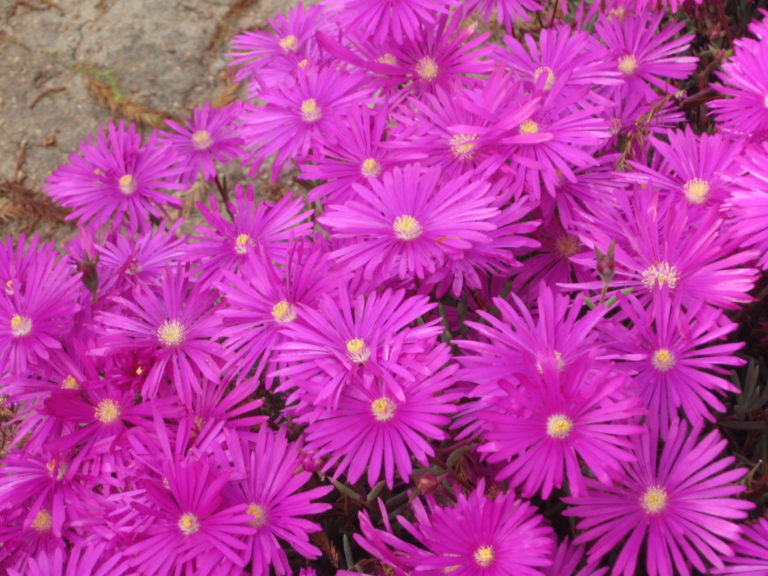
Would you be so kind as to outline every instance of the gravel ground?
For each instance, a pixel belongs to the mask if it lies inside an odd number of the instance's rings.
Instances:
[[[264,26],[272,15],[296,3],[292,0],[0,0],[0,193],[0,234],[36,231],[60,239],[67,235],[70,227],[57,224],[62,217],[39,193],[46,176],[67,158],[90,131],[111,118],[129,118],[149,125],[162,123],[163,116],[184,117],[193,107],[233,91],[226,72],[225,54],[231,37],[241,30]]]

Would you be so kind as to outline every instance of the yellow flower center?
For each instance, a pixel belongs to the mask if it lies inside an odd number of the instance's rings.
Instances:
[[[363,161],[361,168],[361,175],[367,178],[373,177],[377,177],[381,171],[381,167],[379,163],[373,158],[368,158]]]
[[[200,527],[199,521],[196,515],[189,513],[184,513],[180,518],[178,522],[178,526],[180,530],[185,536],[189,536],[199,531]]]
[[[313,97],[302,102],[300,107],[302,120],[305,122],[310,123],[315,122],[321,118],[322,112],[315,99]]]
[[[287,300],[281,300],[272,307],[271,313],[275,321],[280,322],[292,322],[298,316],[295,309]]]
[[[120,406],[115,400],[109,399],[104,399],[98,403],[94,411],[94,417],[99,421],[105,424],[111,424],[118,420],[121,414]]]
[[[164,345],[169,347],[181,345],[185,338],[185,330],[183,325],[179,322],[175,320],[166,320],[157,330],[156,334],[160,342]]]
[[[428,82],[431,82],[438,76],[439,68],[435,60],[429,56],[425,56],[418,61],[416,65],[416,72],[421,79]]]
[[[250,503],[245,512],[253,518],[249,522],[250,525],[256,528],[263,526],[267,520],[267,516],[266,512],[263,507],[254,503]]]
[[[653,486],[648,488],[641,498],[641,507],[649,514],[656,515],[665,509],[668,497],[666,491],[661,486]]]
[[[676,288],[680,277],[677,267],[665,261],[661,262],[656,262],[644,270],[641,275],[643,284],[648,290],[652,290],[657,283],[659,288],[663,287],[666,282],[671,290]]]
[[[569,234],[564,234],[557,237],[555,241],[555,249],[558,255],[562,258],[567,258],[577,253],[580,247],[580,241],[576,236]]]
[[[16,313],[11,319],[10,323],[12,336],[19,338],[26,336],[31,332],[33,325],[31,318],[22,316]]]
[[[298,64],[297,64],[299,68],[303,69],[307,66],[309,62],[308,59],[305,58],[298,62]]]
[[[234,249],[237,254],[242,255],[246,255],[248,246],[251,242],[251,237],[247,234],[241,233],[236,237]]]
[[[554,414],[548,418],[546,428],[547,426],[547,434],[554,439],[563,439],[569,436],[573,428],[573,421],[564,414]]]
[[[136,184],[134,180],[132,175],[126,174],[119,178],[119,189],[122,194],[126,195],[130,195],[134,193],[136,189]]]
[[[14,293],[13,284],[13,280],[11,279],[6,282],[6,287],[5,292],[8,296],[12,296]]]
[[[519,130],[521,134],[526,135],[535,134],[539,132],[539,127],[537,123],[531,119],[528,119],[520,124]]]
[[[346,347],[349,358],[355,363],[362,364],[366,362],[370,356],[370,352],[367,348],[363,339],[357,338],[346,340]]]
[[[553,69],[548,66],[539,66],[534,72],[534,81],[538,81],[540,77],[544,74],[546,74],[546,78],[545,83],[543,89],[547,91],[551,90],[555,82],[556,78]]]
[[[209,132],[205,130],[200,130],[193,133],[191,138],[193,143],[193,147],[197,150],[205,150],[209,148],[213,143],[211,136]]]
[[[475,561],[479,566],[484,568],[490,566],[494,562],[495,558],[494,550],[492,546],[488,545],[478,547],[474,553],[473,557]]]
[[[652,365],[658,370],[664,372],[670,370],[676,363],[676,359],[673,353],[667,349],[663,348],[655,351],[652,358]]]
[[[62,381],[61,388],[63,389],[78,390],[80,387],[78,382],[71,374],[66,376],[66,378]]]
[[[46,532],[51,530],[52,526],[52,517],[50,513],[46,510],[41,508],[36,515],[31,525],[32,528],[40,532]]]
[[[710,189],[710,185],[708,181],[700,178],[693,178],[686,182],[683,187],[683,192],[689,203],[697,205],[702,204],[708,199]]]
[[[632,54],[628,54],[619,58],[618,63],[618,67],[619,71],[628,76],[634,74],[634,73],[638,67],[638,63],[636,57]]]
[[[393,401],[386,397],[381,397],[374,400],[371,404],[371,409],[374,417],[377,421],[384,422],[390,420],[394,415],[396,409],[396,405]]]
[[[393,224],[393,229],[397,237],[402,240],[408,241],[416,239],[422,234],[422,230],[419,221],[411,215],[401,215],[396,218]]]
[[[474,133],[467,134],[455,134],[451,136],[450,143],[451,151],[459,160],[463,161],[471,159],[474,154],[477,143],[478,134]]]
[[[380,63],[395,66],[397,63],[397,59],[393,54],[389,53],[385,53],[385,54],[377,58],[377,62]]]
[[[282,49],[286,52],[296,52],[297,48],[298,41],[295,35],[287,35],[279,40],[279,44]]]
[[[58,471],[56,476],[57,480],[62,480],[67,471],[67,468],[63,462],[59,462]],[[56,469],[57,461],[56,459],[52,459],[46,464],[46,468],[51,476],[53,476]]]

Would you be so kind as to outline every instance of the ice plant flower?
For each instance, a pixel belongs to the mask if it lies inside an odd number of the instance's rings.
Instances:
[[[595,27],[598,36],[604,42],[610,51],[617,70],[621,73],[625,80],[625,84],[612,93],[622,99],[636,96],[653,103],[658,97],[655,88],[666,94],[672,94],[678,90],[665,79],[685,79],[695,69],[698,59],[691,56],[679,56],[678,53],[686,51],[693,39],[693,35],[677,36],[684,26],[684,22],[674,22],[662,27],[661,22],[664,15],[663,11],[644,11],[638,14],[628,15],[622,19],[600,15]]]
[[[312,225],[308,220],[310,213],[304,210],[304,202],[288,193],[274,204],[260,201],[252,184],[245,187],[236,185],[233,199],[226,208],[229,214],[225,214],[215,196],[210,197],[210,206],[200,203],[198,207],[206,221],[205,225],[198,226],[188,245],[188,253],[191,260],[197,264],[195,271],[200,271],[201,281],[213,283],[219,281],[226,272],[236,272],[247,260],[249,254],[255,253],[269,262],[284,264],[292,242],[310,235]]]
[[[457,0],[324,0],[321,5],[329,7],[334,18],[342,29],[360,28],[378,44],[391,36],[399,45],[406,39],[415,39],[424,27],[428,29],[436,23],[438,14],[447,14],[452,7],[458,4]]]
[[[236,115],[233,107],[213,108],[206,102],[201,107],[194,109],[190,118],[182,125],[172,120],[165,120],[173,132],[161,133],[160,138],[168,143],[177,153],[184,168],[181,180],[189,185],[193,183],[199,173],[209,182],[215,179],[217,173],[215,161],[225,164],[230,160],[239,156],[243,141],[239,136],[234,126]]]
[[[431,573],[452,573],[463,576],[479,576],[483,575],[504,576],[508,575],[535,576],[543,574],[543,570],[552,563],[551,557],[554,541],[551,528],[544,523],[543,519],[529,503],[516,499],[514,493],[501,491],[492,498],[485,495],[485,484],[482,480],[467,497],[460,493],[454,506],[441,506],[435,505],[425,508],[419,499],[413,502],[416,522],[412,523],[401,517],[397,518],[416,541],[428,551],[412,559],[419,570],[425,570]]]
[[[395,469],[399,478],[408,482],[412,472],[411,457],[425,467],[429,464],[428,457],[435,454],[429,441],[438,442],[446,438],[445,428],[450,422],[449,415],[457,409],[453,404],[461,396],[451,389],[455,379],[456,365],[451,365],[433,375],[401,384],[404,399],[397,399],[383,387],[364,388],[360,386],[350,387],[342,393],[336,408],[309,415],[306,449],[319,457],[328,455],[327,469],[336,468],[335,475],[346,473],[349,482],[355,483],[363,474],[372,488],[382,477],[390,489],[394,487]],[[344,431],[356,429],[355,438],[350,438]],[[441,361],[445,361],[445,354],[440,354]]]
[[[498,213],[498,209],[491,206],[490,185],[480,180],[471,181],[466,175],[441,184],[439,169],[422,169],[419,165],[410,165],[403,168],[395,168],[378,179],[369,181],[367,187],[353,185],[357,192],[357,198],[342,205],[331,205],[318,221],[330,230],[332,239],[339,246],[330,255],[346,270],[362,270],[366,279],[378,278],[380,282],[394,276],[404,279],[423,278],[434,271],[446,258],[461,258],[462,252],[477,244],[490,242],[487,232],[495,227],[488,220]]]
[[[82,225],[100,227],[112,220],[112,229],[119,230],[124,226],[131,232],[149,229],[151,216],[161,219],[167,215],[166,207],[181,209],[181,200],[165,192],[185,188],[178,180],[184,169],[178,163],[179,158],[153,134],[146,143],[142,143],[142,138],[133,125],[118,124],[110,123],[80,145],[80,151],[70,154],[69,164],[61,165],[48,178],[44,189],[53,200],[72,210],[66,219],[78,219]]]
[[[733,554],[725,558],[725,566],[715,570],[714,574],[720,575],[763,576],[768,573],[768,518],[763,517],[753,524],[745,527],[740,540],[733,544]]]
[[[138,291],[132,299],[114,298],[120,309],[106,312],[99,315],[101,345],[93,351],[97,354],[108,356],[131,350],[139,350],[151,363],[142,386],[142,395],[150,399],[165,391],[168,377],[182,402],[189,404],[195,394],[201,393],[199,374],[215,382],[220,378],[218,360],[223,351],[220,344],[215,340],[220,322],[213,310],[217,294],[191,281],[183,268],[165,270],[160,288]]]
[[[670,203],[676,204],[683,199],[690,207],[705,206],[719,206],[728,198],[741,171],[736,161],[742,145],[719,134],[706,134],[696,135],[688,127],[683,131],[667,131],[664,135],[666,141],[654,136],[650,137],[658,167],[648,167],[635,162],[630,163],[638,173],[626,175],[631,179],[638,179],[672,197]]]
[[[348,386],[363,386],[369,389],[381,382],[384,386],[383,391],[397,400],[406,400],[399,379],[413,380],[418,375],[428,375],[431,371],[424,365],[423,356],[432,350],[442,329],[434,320],[411,328],[411,323],[424,316],[436,306],[424,296],[406,297],[404,290],[392,290],[353,297],[348,286],[340,285],[333,297],[324,294],[315,310],[304,306],[298,307],[298,320],[285,324],[285,340],[276,347],[276,363],[282,366],[271,375],[282,379],[278,390],[288,390],[298,387],[310,392],[309,402],[334,408],[338,406],[341,394]]]
[[[713,110],[713,114],[722,127],[729,132],[758,139],[768,131],[768,46],[764,38],[759,42],[742,43],[736,46],[734,55],[722,65],[722,72],[718,75],[722,83],[715,88],[727,98],[712,100],[709,105]]]
[[[269,576],[271,567],[278,576],[285,576],[292,573],[286,554],[286,546],[306,558],[317,558],[321,552],[309,542],[309,535],[322,529],[318,523],[300,517],[322,513],[330,508],[329,504],[313,501],[326,495],[332,488],[329,484],[301,491],[310,481],[312,473],[301,469],[301,455],[296,444],[287,441],[284,427],[274,432],[264,425],[250,442],[243,442],[240,451],[235,450],[236,458],[244,460],[238,467],[245,471],[245,478],[231,486],[228,498],[245,507],[246,525],[252,529],[245,537],[251,568],[249,573],[255,576]]]
[[[247,546],[243,537],[254,533],[254,528],[249,525],[252,516],[248,514],[244,504],[227,505],[223,495],[230,475],[215,470],[207,460],[181,460],[165,462],[162,468],[163,478],[150,477],[139,481],[144,492],[130,504],[145,520],[137,526],[135,543],[126,548],[125,554],[132,568],[139,574],[154,575],[214,573],[228,575],[241,573],[248,560]]]
[[[252,253],[238,274],[226,273],[218,288],[223,296],[225,305],[217,311],[223,322],[220,333],[225,339],[224,344],[227,350],[224,372],[247,374],[251,372],[258,378],[266,368],[275,347],[286,339],[283,328],[297,319],[301,307],[315,308],[321,296],[332,294],[335,287],[326,251],[321,243],[291,241],[285,265],[278,265]]]
[[[360,107],[375,103],[371,90],[364,86],[364,79],[361,73],[347,72],[335,67],[313,67],[299,72],[278,85],[257,95],[266,105],[247,107],[241,116],[241,134],[248,144],[247,162],[251,164],[251,174],[255,174],[266,158],[274,155],[272,178],[276,181],[287,161],[304,162],[317,144],[318,135],[327,131],[329,126],[343,121],[351,107]]]
[[[701,426],[704,420],[714,420],[713,411],[722,412],[727,409],[719,397],[739,391],[726,377],[726,366],[742,366],[745,361],[734,354],[743,347],[742,343],[724,341],[724,337],[736,329],[737,325],[727,320],[721,310],[706,306],[696,306],[686,309],[665,290],[644,309],[635,298],[629,298],[622,300],[622,307],[631,323],[631,328],[619,324],[605,331],[611,349],[628,359],[621,364],[634,374],[633,379],[648,410],[648,419],[665,429],[678,418],[678,410],[682,409],[685,418],[695,426]]]
[[[5,253],[5,258],[22,266],[8,266],[4,290],[0,294],[0,377],[7,372],[20,376],[26,375],[30,365],[47,360],[53,350],[61,349],[63,340],[72,328],[73,315],[80,307],[80,298],[83,293],[80,277],[65,259],[58,259],[50,246],[38,246],[34,239],[27,249],[28,263],[23,256],[24,242],[19,243],[15,252]]]
[[[490,454],[489,462],[505,462],[498,479],[510,478],[512,486],[522,486],[522,494],[527,497],[540,493],[543,498],[548,498],[554,488],[561,488],[566,479],[569,492],[575,495],[584,494],[586,479],[583,471],[584,467],[606,484],[623,463],[634,461],[630,437],[644,432],[643,427],[634,424],[634,419],[644,413],[637,398],[629,394],[629,378],[607,365],[600,374],[592,372],[592,359],[583,357],[565,369],[542,366],[542,374],[523,378],[518,388],[507,387],[508,397],[493,403],[493,408],[479,414],[487,443],[480,447],[481,452]]]
[[[580,518],[577,527],[581,533],[575,540],[576,544],[592,542],[588,553],[591,560],[603,557],[615,547],[620,545],[620,551],[613,564],[612,575],[633,576],[643,547],[645,558],[645,569],[649,576],[691,575],[690,564],[698,571],[706,572],[709,567],[722,568],[724,557],[733,553],[729,543],[739,538],[740,526],[734,522],[744,519],[754,503],[733,497],[745,490],[744,485],[734,484],[746,474],[746,469],[730,469],[735,457],[718,458],[726,444],[716,430],[700,438],[699,433],[681,422],[672,426],[664,438],[663,449],[657,454],[660,437],[657,427],[634,439],[637,462],[624,464],[624,473],[610,485],[587,479],[588,494],[563,499],[573,507],[565,511],[565,515]]]

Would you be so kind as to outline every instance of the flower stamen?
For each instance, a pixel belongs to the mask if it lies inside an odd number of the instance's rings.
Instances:
[[[421,79],[427,82],[432,82],[438,76],[439,68],[435,60],[429,56],[424,56],[416,63],[416,72]]]
[[[689,203],[697,205],[703,204],[708,198],[710,190],[710,184],[706,179],[694,178],[686,182],[683,187],[683,192]]]
[[[666,508],[668,496],[666,491],[661,486],[653,486],[648,488],[641,498],[641,505],[644,511],[649,514],[654,515],[658,514]]]
[[[364,340],[360,338],[354,338],[346,341],[346,347],[349,358],[355,363],[362,364],[366,362],[370,356],[370,351],[366,346]]]
[[[548,435],[552,438],[557,439],[563,439],[569,436],[573,428],[573,421],[564,414],[561,413],[552,415],[548,418],[546,426]]]
[[[114,399],[104,399],[98,403],[94,411],[94,418],[104,424],[111,424],[118,420],[121,414],[120,406]]]
[[[286,300],[281,300],[272,307],[271,313],[275,321],[283,323],[286,322],[292,322],[297,316],[295,308]]]
[[[479,566],[484,568],[489,566],[493,563],[495,559],[495,555],[493,547],[494,546],[486,545],[477,548],[473,555],[474,560]]]
[[[638,67],[638,63],[636,57],[632,54],[626,54],[628,55],[621,56],[618,60],[618,70],[624,74],[628,76],[634,74]]]
[[[650,291],[657,283],[659,288],[663,288],[664,284],[667,283],[670,289],[675,289],[680,279],[680,275],[677,267],[666,261],[655,262],[641,273],[643,285]]]
[[[192,142],[195,149],[200,151],[205,150],[211,147],[213,143],[213,141],[209,132],[205,130],[198,130],[191,135]]]
[[[668,349],[662,348],[655,351],[652,357],[652,364],[658,371],[666,372],[676,365],[676,359],[674,353]]]
[[[120,192],[125,195],[128,196],[134,193],[136,189],[136,183],[132,175],[126,174],[121,176],[118,182]]]
[[[451,136],[450,143],[451,150],[455,157],[462,161],[468,160],[472,158],[475,152],[475,148],[477,147],[477,141],[478,135],[475,133],[470,133],[468,134],[455,134]]]
[[[367,178],[376,177],[380,174],[381,170],[381,166],[373,157],[365,159],[362,163],[361,168],[361,173],[363,177]]]
[[[393,418],[396,408],[396,404],[390,399],[386,397],[381,397],[374,400],[371,404],[371,409],[374,417],[377,421],[384,422]]]
[[[419,237],[422,233],[421,225],[415,217],[405,214],[396,218],[393,224],[393,229],[397,237],[402,240],[409,241],[413,240]]]
[[[171,347],[180,345],[185,340],[185,330],[183,325],[179,322],[175,320],[166,320],[157,330],[156,334],[161,343],[166,346]]]
[[[267,520],[267,515],[265,509],[261,506],[254,503],[250,503],[245,511],[253,518],[249,522],[250,525],[255,528],[259,528],[265,524]]]
[[[32,318],[22,316],[18,314],[12,316],[10,323],[12,335],[17,338],[23,337],[27,335],[31,332],[33,325]]]
[[[301,103],[300,109],[301,113],[301,117],[304,122],[311,123],[315,122],[322,117],[322,113],[321,109],[314,98],[309,98]]]
[[[197,516],[191,513],[184,513],[180,518],[178,522],[178,526],[180,530],[185,536],[189,536],[199,531],[200,529],[200,525]]]

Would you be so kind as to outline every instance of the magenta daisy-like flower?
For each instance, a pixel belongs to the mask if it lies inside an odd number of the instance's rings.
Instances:
[[[671,202],[676,205],[682,198],[690,206],[719,206],[729,197],[736,179],[742,172],[736,161],[741,148],[739,144],[724,137],[720,134],[707,134],[695,135],[688,125],[684,131],[667,131],[665,135],[667,142],[652,136],[650,140],[653,146],[656,159],[660,161],[658,166],[650,168],[635,162],[630,163],[638,173],[626,175],[631,179],[638,179],[672,196]]]
[[[529,503],[516,499],[515,493],[503,492],[491,498],[485,495],[485,484],[483,480],[468,496],[460,494],[455,505],[445,507],[433,505],[427,510],[418,499],[413,502],[416,519],[415,525],[401,517],[397,519],[427,551],[412,559],[413,565],[432,574],[454,573],[458,576],[541,576],[552,562],[554,541],[552,529]]]
[[[595,26],[597,34],[610,50],[617,70],[624,76],[625,84],[618,89],[621,97],[636,93],[648,102],[658,100],[654,87],[665,93],[674,93],[677,89],[665,79],[686,79],[695,68],[699,58],[676,55],[687,50],[694,35],[677,36],[684,26],[684,22],[673,22],[662,28],[663,11],[644,11],[635,15],[627,15],[623,19],[600,16]]]
[[[470,0],[464,5],[464,10],[468,12],[475,10],[481,14],[485,22],[489,20],[492,14],[495,14],[498,21],[504,28],[507,32],[512,33],[515,22],[517,18],[521,18],[525,20],[529,20],[529,12],[535,12],[541,10],[542,6],[534,0]]]
[[[213,108],[207,102],[193,111],[192,116],[186,119],[183,126],[169,119],[165,121],[174,132],[161,133],[160,137],[169,144],[176,152],[184,169],[181,180],[189,185],[194,181],[200,172],[207,181],[213,181],[217,175],[216,162],[226,163],[240,155],[240,148],[244,143],[234,128],[235,112],[233,107]]]
[[[486,182],[464,176],[441,184],[439,169],[424,169],[417,165],[410,165],[384,174],[380,180],[371,180],[368,187],[354,185],[358,196],[344,205],[331,205],[318,222],[330,229],[332,239],[339,247],[330,254],[346,270],[361,270],[367,280],[378,276],[380,281],[396,276],[402,279],[422,278],[434,272],[446,258],[461,258],[463,252],[478,243],[490,242],[487,232],[496,228],[489,220],[498,213],[498,208],[492,206],[494,199]]]
[[[225,372],[231,371],[247,374],[256,366],[254,376],[260,376],[271,358],[273,348],[287,339],[282,327],[296,320],[301,306],[315,308],[321,295],[331,293],[334,285],[326,252],[322,243],[296,242],[290,244],[289,253],[284,266],[275,266],[273,262],[251,255],[240,274],[228,273],[218,287],[224,298],[224,305],[218,312],[224,323],[219,334],[225,338],[224,345],[227,349]]]
[[[243,507],[248,518],[247,525],[252,530],[245,538],[251,565],[249,573],[255,576],[269,576],[271,567],[278,576],[284,576],[292,573],[286,554],[288,548],[307,558],[317,558],[321,552],[309,542],[309,534],[320,531],[322,527],[315,522],[300,517],[322,513],[330,508],[329,504],[313,501],[333,490],[330,485],[316,487],[301,491],[311,481],[312,473],[301,469],[301,455],[296,445],[286,440],[285,428],[280,428],[276,433],[265,426],[256,433],[252,442],[242,444],[243,452],[235,456],[244,460],[239,466],[244,470],[246,476],[231,487],[228,498],[237,502]]]
[[[156,286],[165,269],[185,262],[187,254],[185,239],[178,237],[178,232],[183,222],[179,220],[168,228],[160,227],[151,231],[139,233],[132,237],[120,233],[96,248],[98,252],[98,273],[99,289],[102,294],[122,295],[138,287]]]
[[[249,254],[254,253],[270,262],[284,264],[292,242],[310,234],[312,230],[312,223],[307,221],[312,214],[304,210],[305,205],[301,198],[295,198],[288,194],[273,204],[258,200],[253,184],[246,187],[236,185],[234,192],[234,200],[229,205],[230,217],[223,213],[216,196],[211,196],[210,208],[204,204],[197,204],[207,224],[198,227],[187,248],[188,253],[197,266],[195,272],[199,271],[203,283],[214,283],[220,280],[226,272],[236,272],[247,260]]]
[[[584,31],[574,31],[567,27],[562,26],[551,28],[544,28],[539,32],[538,41],[528,33],[524,38],[524,45],[512,36],[505,36],[504,41],[506,49],[497,51],[496,58],[510,67],[529,90],[537,89],[551,97],[564,98],[571,100],[586,96],[594,86],[606,86],[617,85],[623,82],[619,71],[611,69],[606,48],[592,36]]]
[[[738,240],[723,232],[718,212],[712,209],[702,212],[696,220],[697,226],[691,226],[687,211],[676,209],[660,210],[658,193],[652,190],[640,193],[632,189],[616,193],[617,209],[604,209],[593,203],[597,218],[605,224],[600,228],[590,225],[583,226],[582,241],[606,254],[611,242],[615,242],[615,276],[610,283],[610,290],[631,289],[644,303],[655,297],[664,287],[679,296],[681,303],[686,306],[704,303],[719,307],[732,309],[752,300],[749,294],[757,276],[757,270],[750,266],[756,256],[755,252],[747,250],[735,250]],[[601,281],[582,283],[578,286],[601,290],[603,286]],[[594,269],[594,254],[591,258]]]
[[[724,557],[733,554],[728,543],[738,539],[741,527],[735,522],[745,518],[754,504],[734,497],[746,489],[737,483],[746,473],[746,469],[730,469],[735,457],[718,458],[727,443],[714,431],[701,438],[697,430],[692,431],[682,422],[671,426],[659,455],[658,450],[660,435],[658,429],[651,428],[648,433],[634,438],[637,462],[625,464],[623,475],[614,479],[614,486],[587,479],[588,494],[564,499],[572,508],[566,510],[565,515],[580,518],[577,527],[581,532],[574,543],[592,542],[588,552],[591,559],[601,558],[619,545],[620,551],[613,564],[612,575],[632,576],[635,572],[641,552],[644,547],[644,572],[650,576],[691,575],[690,565],[700,572],[707,572],[708,567],[722,568]]]
[[[740,539],[733,544],[733,554],[725,558],[725,566],[715,570],[713,574],[724,575],[755,576],[765,576],[768,572],[768,518],[760,518],[755,524],[745,526]]]
[[[135,542],[125,550],[125,555],[134,570],[141,575],[165,576],[171,574],[219,574],[228,575],[241,574],[248,560],[248,548],[245,542],[245,536],[253,534],[254,530],[249,524],[253,517],[247,513],[245,504],[226,505],[224,492],[230,479],[229,474],[215,471],[209,461],[188,459],[165,463],[162,468],[162,478],[151,477],[138,481],[143,491],[131,504],[142,520],[137,527]]]
[[[401,382],[404,399],[396,399],[383,387],[350,386],[344,390],[335,409],[322,409],[308,416],[306,451],[317,453],[317,457],[329,456],[325,469],[336,467],[335,475],[345,473],[350,483],[355,483],[364,474],[371,488],[383,477],[389,489],[393,489],[396,469],[399,478],[407,482],[412,474],[411,457],[425,467],[429,465],[428,458],[435,454],[430,441],[440,441],[446,438],[445,428],[450,422],[450,414],[456,411],[454,403],[461,395],[450,391],[455,380],[456,365],[450,365],[435,374],[409,382]],[[446,351],[438,355],[437,367],[446,360]],[[347,430],[356,430],[354,437],[348,437]]]
[[[424,355],[434,348],[436,339],[442,331],[436,320],[412,327],[411,323],[422,317],[436,306],[425,296],[406,297],[403,290],[392,290],[355,297],[350,294],[347,286],[342,285],[335,292],[335,296],[323,295],[316,310],[303,306],[299,307],[296,322],[285,323],[285,340],[277,348],[276,362],[282,367],[271,374],[281,380],[278,391],[304,387],[312,392],[311,404],[337,407],[342,391],[353,385],[371,389],[376,384],[383,383],[383,392],[402,402],[406,397],[400,383],[401,379],[412,380],[418,375],[427,375],[431,372],[424,364]]]
[[[435,25],[438,14],[447,14],[452,7],[458,5],[458,0],[323,0],[322,5],[330,7],[334,18],[342,29],[361,29],[377,43],[381,43],[391,36],[400,45],[405,39],[416,39],[423,27],[429,28]]]
[[[257,95],[266,105],[250,106],[242,114],[241,134],[249,146],[247,158],[252,165],[251,174],[255,174],[266,158],[274,155],[272,176],[275,181],[288,160],[304,162],[317,144],[318,135],[327,131],[329,126],[343,122],[350,108],[367,106],[376,102],[369,89],[364,87],[363,74],[347,72],[335,67],[309,67],[300,69],[295,76],[287,78],[280,84],[270,88]]]
[[[628,359],[621,364],[631,370],[636,384],[648,410],[648,419],[660,423],[664,430],[678,418],[678,410],[682,409],[685,416],[694,426],[700,426],[704,420],[715,420],[711,410],[722,412],[726,409],[719,396],[739,391],[727,378],[730,372],[726,367],[743,365],[745,361],[734,355],[744,344],[724,341],[724,337],[736,329],[736,324],[728,321],[722,311],[708,306],[695,306],[686,310],[664,290],[645,310],[635,298],[622,299],[622,306],[632,323],[631,329],[618,324],[607,332],[611,348]]]
[[[328,131],[319,136],[321,153],[312,158],[312,164],[302,164],[301,169],[301,178],[309,180],[325,181],[309,191],[308,199],[313,202],[323,199],[326,204],[343,203],[356,195],[352,184],[364,184],[370,179],[378,177],[395,163],[394,155],[382,145],[389,114],[388,106],[380,105],[373,110],[352,108],[346,120],[338,125],[330,125]]]
[[[488,453],[490,462],[507,462],[499,474],[500,479],[509,478],[512,486],[522,486],[522,494],[528,498],[540,492],[546,499],[554,488],[561,488],[565,479],[571,494],[584,494],[585,481],[584,467],[603,482],[608,482],[623,463],[633,461],[631,437],[645,430],[632,422],[644,412],[638,399],[627,394],[629,381],[625,374],[615,372],[609,364],[598,374],[592,370],[593,359],[583,357],[565,368],[543,366],[540,377],[523,378],[519,387],[507,387],[508,396],[494,403],[493,409],[482,412],[479,417],[483,423],[487,443],[480,448],[481,452]]]
[[[232,52],[228,53],[229,66],[239,67],[234,78],[239,81],[252,77],[258,82],[268,86],[280,81],[299,67],[299,63],[312,53],[315,32],[323,28],[324,16],[322,8],[315,6],[305,7],[300,1],[297,6],[289,8],[287,14],[278,13],[268,21],[274,32],[270,32],[262,30],[246,31],[239,34],[232,39]]]
[[[754,146],[747,149],[741,159],[742,164],[747,172],[746,176],[738,182],[738,186],[733,191],[730,201],[728,202],[732,217],[728,230],[739,237],[741,245],[755,248],[759,251],[758,262],[762,269],[768,269],[768,228],[765,224],[768,217],[768,155],[768,143],[763,143],[761,147]]]
[[[179,158],[160,142],[155,132],[145,144],[134,126],[121,122],[117,125],[111,123],[98,131],[95,140],[91,135],[80,147],[80,151],[69,156],[69,164],[62,165],[50,175],[44,188],[53,200],[73,210],[66,219],[78,219],[81,224],[100,227],[111,221],[114,229],[120,229],[124,224],[130,232],[150,228],[150,217],[162,219],[167,216],[166,207],[181,209],[182,202],[164,191],[185,188],[178,180],[184,169],[178,165]]]
[[[598,352],[596,324],[604,317],[605,310],[600,308],[584,313],[583,298],[579,296],[573,300],[540,283],[536,312],[532,314],[530,307],[515,295],[511,294],[512,304],[501,298],[495,298],[493,302],[500,312],[500,318],[479,309],[477,313],[483,322],[467,321],[468,325],[481,337],[470,340],[453,340],[467,354],[460,357],[460,361],[464,367],[463,377],[479,385],[481,390],[488,392],[513,377],[541,373],[544,367],[551,365],[562,371],[582,357],[591,357]]]
[[[153,398],[164,388],[165,381],[170,378],[181,400],[188,405],[195,394],[201,393],[199,373],[214,382],[220,378],[218,360],[223,350],[216,340],[220,322],[214,311],[217,294],[191,282],[182,268],[166,270],[159,289],[148,289],[136,292],[131,299],[114,298],[120,309],[102,312],[98,317],[102,334],[101,345],[93,351],[100,355],[113,355],[121,352],[138,350],[150,361],[151,366],[142,387],[142,396]]]
[[[25,375],[31,364],[49,359],[51,351],[62,348],[62,341],[72,328],[73,316],[80,307],[79,298],[83,293],[80,277],[66,261],[56,259],[52,246],[38,246],[36,238],[26,247],[22,240],[15,250],[5,251],[2,246],[0,259],[5,261],[5,270],[0,270],[6,276],[0,297],[0,377],[7,371],[18,376]]]
[[[734,56],[722,65],[722,72],[718,75],[723,84],[715,87],[727,98],[713,100],[708,104],[719,123],[728,131],[757,138],[768,132],[768,44],[764,38],[759,42],[754,41],[738,43]]]

